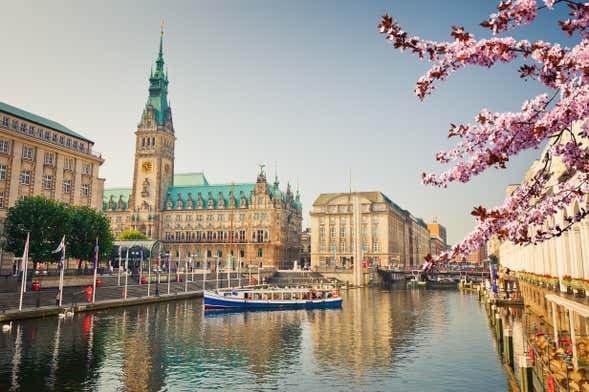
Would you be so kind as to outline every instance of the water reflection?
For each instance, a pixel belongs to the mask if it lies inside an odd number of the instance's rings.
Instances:
[[[478,391],[506,390],[506,378],[493,351],[493,343],[483,312],[475,298],[452,291],[397,290],[365,289],[344,293],[343,309],[232,313],[203,316],[201,300],[165,303],[78,315],[71,319],[52,318],[15,323],[11,333],[0,335],[0,390],[117,390],[140,391],[215,389],[229,390],[315,390],[322,388],[345,390],[352,388],[367,390],[471,390],[473,377],[480,381]]]

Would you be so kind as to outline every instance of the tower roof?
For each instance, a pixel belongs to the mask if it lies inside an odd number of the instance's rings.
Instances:
[[[150,84],[149,89],[149,96],[145,107],[151,106],[153,108],[158,125],[163,125],[166,123],[166,119],[169,108],[167,94],[168,96],[168,76],[164,69],[163,46],[163,37],[164,33],[162,24],[160,35],[159,48],[156,64],[155,73],[152,68],[149,80]]]

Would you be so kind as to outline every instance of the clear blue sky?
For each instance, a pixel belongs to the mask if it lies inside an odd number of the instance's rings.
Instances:
[[[485,174],[471,183],[438,190],[421,185],[420,172],[440,168],[433,159],[436,151],[449,146],[446,134],[450,122],[470,121],[483,106],[493,110],[518,111],[522,101],[542,91],[537,84],[520,80],[513,64],[492,69],[470,69],[453,76],[422,104],[413,96],[414,83],[428,67],[412,56],[392,50],[376,29],[379,18],[386,11],[423,38],[447,40],[451,25],[463,25],[471,32],[488,35],[477,24],[495,9],[495,0],[440,1],[436,0],[409,1],[311,0],[283,1],[262,0],[46,2],[21,0],[2,2],[0,100],[61,122],[95,141],[95,150],[102,152],[107,161],[100,171],[108,188],[131,184],[134,132],[147,96],[148,75],[157,53],[160,18],[166,20],[164,54],[170,77],[170,96],[178,142],[176,146],[176,172],[204,171],[211,182],[254,181],[258,163],[267,163],[271,177],[276,160],[282,184],[300,182],[306,225],[311,204],[320,193],[348,191],[348,172],[351,167],[354,190],[379,190],[426,222],[435,217],[448,228],[450,241],[457,241],[474,226],[468,211],[476,204],[492,205],[502,202],[506,184],[518,182],[538,152],[531,152],[512,161],[507,170]],[[516,35],[570,43],[558,32],[554,22],[555,13],[543,13],[537,26],[525,28]]]

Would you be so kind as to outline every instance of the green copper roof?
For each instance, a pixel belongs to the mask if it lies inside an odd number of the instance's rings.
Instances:
[[[150,84],[149,91],[149,95],[146,106],[152,106],[155,112],[156,118],[158,125],[164,125],[166,121],[166,115],[169,109],[167,96],[168,92],[168,77],[164,70],[163,47],[163,29],[160,36],[160,43],[158,55],[156,62],[156,69],[154,73],[152,70],[149,80]]]
[[[119,210],[118,205],[120,199],[122,198],[123,202],[122,211],[126,211],[128,208],[129,197],[131,193],[132,189],[130,188],[115,188],[111,189],[105,189],[103,193],[103,208],[105,211],[110,209],[108,207],[111,196],[114,203],[114,209],[115,211]]]
[[[203,172],[196,172],[195,173],[191,173],[175,174],[174,177],[174,182],[173,182],[175,186],[196,186],[209,185],[209,184]]]
[[[7,104],[0,101],[0,111],[9,113],[20,118],[30,121],[35,123],[58,131],[76,138],[81,139],[90,143],[94,144],[92,141],[77,133],[59,123],[26,111]]]
[[[190,195],[193,200],[195,210],[198,204],[199,191],[203,199],[203,209],[209,208],[209,193],[212,197],[215,208],[224,208],[228,207],[232,188],[234,191],[234,195],[236,199],[236,207],[241,208],[240,201],[242,193],[248,201],[251,193],[255,187],[255,183],[243,183],[239,184],[198,185],[194,186],[175,186],[169,187],[168,192],[173,205],[173,209],[177,209],[178,197],[180,193],[183,204],[182,208],[187,208],[187,201]],[[218,205],[221,193],[224,200],[224,205]],[[163,208],[166,209],[167,199],[166,195]]]

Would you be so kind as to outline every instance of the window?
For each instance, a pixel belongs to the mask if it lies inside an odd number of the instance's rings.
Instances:
[[[64,170],[67,170],[72,171],[74,167],[74,159],[70,158],[66,158],[64,161]]]
[[[56,133],[52,133],[51,141],[55,143],[56,141],[57,143],[58,135]]]
[[[69,180],[65,180],[63,184],[63,189],[64,193],[69,194],[71,191],[71,180],[67,179]]]
[[[223,254],[222,251],[223,250],[219,248],[218,250],[217,248],[217,257],[221,258]]]
[[[49,141],[51,136],[51,135],[50,131],[47,131],[46,129],[45,134],[44,136],[45,140]]]
[[[64,145],[64,136],[60,136],[59,139],[59,143],[62,145]]]
[[[0,164],[0,180],[6,180],[7,172],[7,166],[4,164]]]
[[[82,196],[87,197],[89,196],[89,184],[82,184],[81,188],[82,194]]]
[[[3,153],[8,153],[9,147],[9,142],[5,140],[0,140],[0,152]]]
[[[18,127],[18,121],[16,120],[12,120],[11,126],[12,124],[12,129],[16,130]]]
[[[263,248],[258,248],[257,253],[257,257],[261,258],[262,256],[263,258]]]
[[[91,165],[89,164],[84,164],[83,167],[83,174],[90,175],[91,173]]]
[[[52,188],[53,178],[51,175],[44,175],[43,180],[44,189],[49,190]]]
[[[320,226],[319,230],[319,234],[320,238],[323,238],[325,233],[324,234],[325,230],[324,226]]]
[[[340,228],[340,237],[345,237],[346,235],[346,228],[347,227],[343,226],[341,227]]]
[[[7,127],[9,126],[9,121],[8,117],[4,116],[2,120],[2,126]]]
[[[340,252],[345,252],[345,242],[340,242]]]
[[[320,243],[320,252],[324,252],[325,248],[325,247],[324,243]]]
[[[73,149],[76,149],[77,151],[78,145],[78,141],[76,140],[74,140],[72,144]]]
[[[377,241],[373,241],[372,251],[374,252],[378,252],[379,250],[379,245]]]
[[[53,166],[54,162],[55,154],[51,152],[47,152],[49,153],[45,153],[44,160],[44,164],[46,165]]]
[[[335,238],[336,234],[336,230],[334,226],[331,226],[330,229],[330,238]]]
[[[32,125],[30,125],[28,131],[29,135],[33,136],[35,133],[35,127]]]
[[[69,147],[71,146],[71,139],[68,138],[66,141],[66,146]]]
[[[24,123],[21,123],[20,127],[20,131],[23,132],[27,132],[27,124],[23,122]]]
[[[5,208],[5,192],[0,192],[0,208]]]
[[[30,185],[30,170],[23,170],[21,173],[21,184],[26,185]]]
[[[245,222],[245,214],[240,214],[239,217],[239,221],[243,222],[244,220]]]
[[[32,147],[24,146],[22,151],[22,155],[23,159],[32,160],[33,158],[33,149]]]

